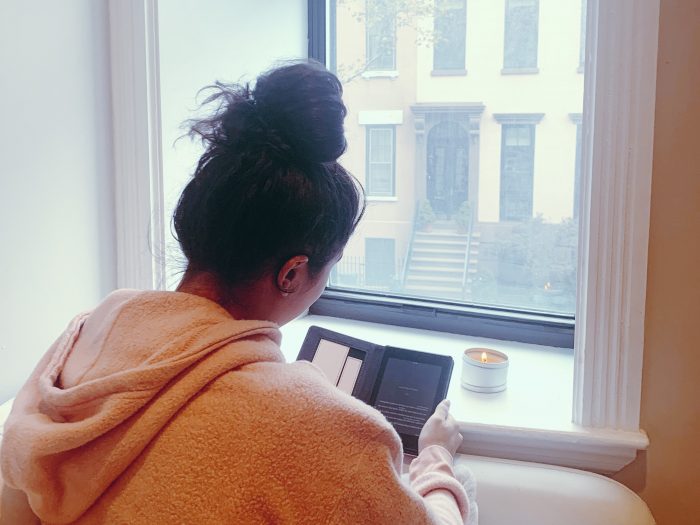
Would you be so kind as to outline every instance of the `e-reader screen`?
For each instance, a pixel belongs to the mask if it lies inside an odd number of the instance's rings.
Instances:
[[[410,454],[418,454],[418,438],[426,421],[433,413],[438,403],[446,397],[453,366],[453,361],[451,357],[401,349],[393,347],[387,347],[383,358],[376,385],[369,403],[380,411],[394,427],[402,440],[404,451]]]
[[[433,412],[435,399],[442,371],[441,367],[431,364],[394,358],[388,358],[377,394],[374,405],[388,420],[394,426],[398,433],[418,436],[424,424]]]

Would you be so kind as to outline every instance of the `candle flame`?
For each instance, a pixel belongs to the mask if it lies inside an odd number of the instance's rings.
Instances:
[[[486,352],[482,352],[481,357],[481,362],[483,363],[487,363],[488,361]]]

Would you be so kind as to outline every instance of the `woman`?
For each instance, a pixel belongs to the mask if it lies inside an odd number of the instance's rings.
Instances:
[[[78,316],[50,349],[18,395],[6,426],[1,455],[4,485],[1,511],[5,522],[88,523],[462,523],[469,507],[464,489],[454,477],[451,458],[462,440],[444,402],[422,431],[419,456],[410,467],[410,487],[400,482],[401,444],[395,431],[380,413],[330,385],[317,367],[307,362],[283,363],[278,327],[296,317],[317,299],[364,209],[362,190],[336,160],[344,151],[342,88],[336,78],[319,65],[294,63],[259,77],[254,88],[219,85],[207,102],[218,105],[212,117],[193,123],[192,132],[202,138],[206,149],[175,210],[174,227],[189,265],[176,292],[116,291],[90,313]]]

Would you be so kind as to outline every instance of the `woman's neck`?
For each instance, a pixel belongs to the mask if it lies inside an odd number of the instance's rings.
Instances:
[[[218,304],[224,308],[235,318],[244,318],[242,309],[232,301],[233,294],[229,293],[225,293],[219,279],[209,272],[198,272],[187,270],[176,289],[177,292],[186,293],[202,297],[210,300]]]

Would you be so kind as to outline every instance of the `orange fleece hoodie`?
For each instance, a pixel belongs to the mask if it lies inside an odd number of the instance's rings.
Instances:
[[[17,396],[1,441],[0,523],[41,522],[53,524],[87,523],[463,523],[469,513],[466,492],[454,476],[451,455],[440,446],[428,447],[410,466],[410,487],[400,480],[402,449],[397,433],[379,412],[331,386],[315,366],[306,362],[286,363],[279,349],[280,333],[272,322],[235,320],[217,304],[197,296],[173,292],[123,291],[113,292],[93,313],[78,316],[49,350]]]

